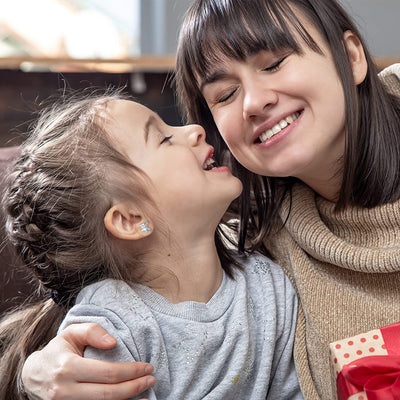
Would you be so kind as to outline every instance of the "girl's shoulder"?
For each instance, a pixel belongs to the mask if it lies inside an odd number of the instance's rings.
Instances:
[[[295,292],[289,280],[280,266],[266,256],[258,252],[255,252],[250,254],[240,254],[236,255],[237,262],[242,267],[237,273],[243,274],[249,285],[263,291],[278,291],[285,287],[290,292]]]
[[[123,281],[112,279],[105,279],[87,286],[82,289],[77,297],[77,303],[90,303],[100,305],[104,303],[108,304],[114,300],[119,302],[128,297],[137,297],[134,291],[131,286],[127,283]]]
[[[298,303],[296,292],[281,267],[275,263],[269,258],[262,254],[256,252],[248,255],[238,257],[242,267],[238,272],[246,283],[246,289],[242,289],[241,292],[246,292],[251,305],[251,310],[259,316],[266,316],[275,318],[277,326],[279,331],[292,324],[295,319],[295,315],[297,311]]]
[[[120,316],[123,320],[133,318],[138,315],[142,319],[147,319],[152,317],[152,313],[146,305],[139,293],[135,290],[135,286],[123,281],[114,279],[105,279],[87,286],[83,288],[77,297],[74,309],[84,310],[89,309],[94,313],[105,310]]]
[[[266,274],[277,273],[279,274],[283,272],[280,266],[275,263],[268,257],[258,252],[254,252],[250,253],[236,254],[235,257],[239,265],[241,265],[245,271],[251,271],[254,273]]]
[[[99,323],[106,330],[110,329],[114,330],[123,327],[129,327],[129,331],[141,332],[146,330],[149,325],[156,325],[153,314],[133,288],[127,283],[123,281],[111,279],[106,279],[87,286],[83,288],[77,297],[75,304],[68,312],[60,328],[62,330],[71,323],[92,322]]]

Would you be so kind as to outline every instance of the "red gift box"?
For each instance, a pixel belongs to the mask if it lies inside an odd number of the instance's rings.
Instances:
[[[331,366],[336,382],[338,400],[389,400],[400,399],[400,322],[331,343],[330,347]]]

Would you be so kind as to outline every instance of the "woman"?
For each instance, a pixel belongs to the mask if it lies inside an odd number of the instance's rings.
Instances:
[[[182,28],[178,51],[176,80],[180,99],[188,121],[195,121],[205,127],[210,141],[222,153],[228,148],[236,172],[245,185],[240,204],[241,220],[239,248],[243,250],[250,218],[257,234],[251,238],[256,247],[261,241],[293,282],[301,302],[296,337],[295,358],[302,390],[306,398],[333,399],[333,390],[330,384],[329,342],[400,321],[400,173],[400,100],[387,92],[378,78],[376,70],[357,29],[336,1],[319,0],[309,1],[254,0],[250,2],[198,0],[189,11]],[[254,193],[255,203],[253,207],[249,193]]]

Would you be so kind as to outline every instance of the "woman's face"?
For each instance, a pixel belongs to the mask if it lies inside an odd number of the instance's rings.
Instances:
[[[323,55],[311,50],[305,43],[302,47],[302,54],[297,54],[290,50],[283,50],[276,53],[261,51],[243,61],[227,59],[215,67],[214,73],[209,80],[199,82],[203,94],[208,104],[220,133],[236,159],[249,170],[264,176],[281,177],[293,176],[302,180],[318,191],[318,185],[325,184],[337,172],[338,161],[344,153],[345,133],[345,103],[343,90],[329,50],[318,31],[304,20],[305,27],[322,50]]]

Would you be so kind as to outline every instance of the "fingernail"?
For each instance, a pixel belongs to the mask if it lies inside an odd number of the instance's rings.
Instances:
[[[155,378],[153,376],[149,376],[146,380],[146,383],[148,387],[154,386],[155,382]]]
[[[114,339],[111,335],[107,334],[105,334],[102,339],[106,344],[113,344],[115,340]]]
[[[150,365],[146,365],[145,368],[145,373],[148,374],[152,373],[153,371],[153,367]]]

